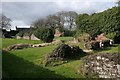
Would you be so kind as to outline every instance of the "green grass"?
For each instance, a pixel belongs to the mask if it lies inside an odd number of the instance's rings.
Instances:
[[[0,38],[0,49],[2,49],[2,38]]]
[[[120,44],[118,47],[118,52],[120,52]]]
[[[1,47],[5,48],[11,45],[21,43],[26,43],[35,44],[44,43],[42,41],[38,40],[31,40],[19,39],[15,39],[3,38],[1,39],[0,37],[0,49]],[[72,37],[55,37],[54,40],[63,40],[68,41],[74,38]]]
[[[1,43],[3,48],[5,48],[11,45],[20,43],[24,43],[37,44],[42,43],[42,41],[38,40],[31,40],[19,39],[11,39],[7,38],[4,38],[0,39],[1,41],[2,39],[2,43],[1,42],[0,45]]]
[[[94,50],[93,53],[97,53],[102,52],[100,53],[106,52],[110,53],[115,52],[120,52],[119,49],[120,49],[120,45],[116,44],[113,45],[113,46],[105,48],[106,49],[100,50]]]
[[[67,63],[60,65],[52,67],[52,66],[47,67],[43,66],[43,63],[42,65],[41,60],[43,60],[44,56],[50,52],[56,47],[58,47],[55,45],[50,45],[50,46],[35,48],[30,48],[18,50],[15,50],[7,52],[3,52],[2,56],[3,58],[3,77],[21,78],[84,78],[84,76],[81,76],[83,75],[77,73],[77,71],[78,67],[81,63],[80,59],[72,60]],[[20,43],[31,43],[35,44],[37,43],[41,43],[41,41],[22,40],[10,39],[3,39],[3,46],[6,47],[13,44]],[[105,52],[114,52],[118,51],[118,47],[120,48],[120,44],[119,46],[117,45],[115,45],[105,50],[95,51],[92,53]],[[83,44],[81,43],[80,44],[76,44],[81,48],[84,49]],[[59,38],[61,39],[71,39],[69,38]],[[59,39],[58,37],[57,39]]]
[[[55,77],[60,78],[58,77],[74,78],[79,78],[84,76],[81,76],[81,75],[77,73],[77,68],[80,63],[80,61],[78,60],[74,60],[62,65],[60,65],[53,67],[44,67],[40,60],[42,60],[46,54],[47,54],[53,50],[56,46],[54,45],[49,45],[51,46],[36,48],[30,48],[19,50],[15,50],[7,52],[3,52],[3,68],[4,76],[11,77],[16,77],[18,78],[23,77],[21,78],[31,77],[35,78],[42,77],[48,78],[49,77],[53,77],[53,78]],[[5,45],[7,46],[15,43],[14,42],[14,40],[8,39],[7,39],[3,39],[7,41],[5,42],[11,42],[7,44]],[[21,40],[16,40],[15,42],[18,43],[24,42],[22,41],[24,40],[19,41]],[[10,40],[12,41],[9,41]]]
[[[55,77],[61,77],[63,78],[64,76],[59,75],[39,65],[36,65],[34,61],[31,60],[37,60],[35,59],[36,57],[37,56],[32,53],[29,53],[27,57],[27,55],[23,57],[22,54],[24,54],[24,55],[28,53],[24,53],[24,51],[23,49],[23,53],[20,54],[19,52],[19,54],[15,53],[15,54],[11,52],[4,52],[3,55],[3,78],[7,77],[10,78],[8,77],[13,78],[47,78],[45,77],[49,78],[53,77],[57,78]],[[40,56],[42,55],[37,55]],[[30,56],[31,55],[33,56]]]
[[[68,41],[74,38],[72,37],[55,37],[54,40],[61,40]]]
[[[80,61],[78,60],[74,60],[62,65],[60,65],[53,67],[44,67],[43,64],[39,63],[40,59],[44,58],[44,56],[53,50],[56,46],[51,45],[51,46],[44,47],[38,48],[30,48],[21,50],[9,51],[8,55],[7,53],[3,53],[3,69],[7,74],[11,74],[8,76],[15,77],[31,77],[31,75],[36,78],[39,77],[57,77],[61,76],[64,77],[62,76],[69,78],[79,78],[84,76],[79,75],[77,72],[77,67],[80,63]],[[48,74],[45,72],[47,69],[49,74],[49,72],[51,72],[57,75],[54,75]],[[43,69],[42,73],[41,70],[42,69],[38,69],[39,67]],[[39,74],[43,74],[42,76]],[[37,68],[35,67],[38,66]],[[45,71],[43,70],[45,69]]]

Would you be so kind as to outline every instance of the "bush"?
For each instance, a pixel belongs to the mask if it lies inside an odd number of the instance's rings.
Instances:
[[[105,36],[108,37],[110,39],[114,39],[114,38],[116,35],[116,33],[114,32],[110,33],[109,33]]]
[[[33,35],[29,32],[27,32],[23,34],[25,35],[23,36],[29,36]]]
[[[34,34],[36,34],[34,35],[45,42],[52,42],[54,37],[54,33],[52,29],[50,28],[40,28],[36,30]]]
[[[116,35],[113,39],[116,44],[120,44],[120,35]]]
[[[120,37],[119,33],[113,32],[112,33],[108,33],[106,36],[111,39],[114,40],[115,43],[119,44],[120,42]]]
[[[66,29],[64,29],[64,36],[70,36],[74,37],[74,36],[76,32],[75,30],[73,31]]]

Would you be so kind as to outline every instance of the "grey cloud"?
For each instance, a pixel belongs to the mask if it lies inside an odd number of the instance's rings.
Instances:
[[[12,3],[10,2],[8,3],[3,3],[3,13],[7,16],[14,20],[22,20],[26,22],[27,23],[31,23],[28,21],[32,21],[39,17],[41,17],[41,18],[46,16],[50,14],[54,14],[58,10],[56,5],[52,5],[54,4],[49,2],[45,3],[47,2],[41,2],[43,3],[39,2],[41,3],[27,2],[28,3],[24,2],[19,2],[21,3],[16,2]]]
[[[59,11],[70,11],[72,10],[78,12],[79,14],[82,13],[90,13],[88,14],[101,11],[107,9],[116,5],[114,2],[99,2],[83,3],[79,2],[73,3],[69,2],[65,3],[51,2],[3,2],[2,5],[2,10],[4,14],[8,17],[9,17],[14,21],[22,21],[28,25],[30,25],[30,23],[38,18],[41,18],[45,17],[50,14],[53,14]]]

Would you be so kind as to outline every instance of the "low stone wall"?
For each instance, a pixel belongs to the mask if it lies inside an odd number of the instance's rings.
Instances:
[[[4,49],[3,50],[7,51],[19,49],[27,48],[31,48],[32,46],[32,44],[16,44],[12,45]]]
[[[30,37],[31,40],[39,40],[41,39],[37,38],[33,33]]]
[[[98,53],[100,54],[91,55],[87,56],[82,59],[83,63],[80,67],[79,66],[78,72],[81,73],[86,76],[91,76],[95,75],[101,78],[120,78],[120,53]]]
[[[22,37],[18,36],[16,36],[16,39],[22,39]]]
[[[17,35],[16,38],[17,39],[22,39],[35,40],[41,40],[39,39],[33,34],[30,36],[25,36],[25,35],[22,37],[21,37]]]
[[[50,46],[48,45],[54,44],[58,44],[62,42],[60,40],[56,40],[50,43],[46,43],[36,44],[29,44],[25,43],[15,44],[11,45],[6,48],[3,48],[3,50],[7,51],[19,49],[28,48],[41,47]]]

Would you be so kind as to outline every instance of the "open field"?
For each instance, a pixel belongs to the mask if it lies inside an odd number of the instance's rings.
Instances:
[[[69,61],[69,62],[64,64],[52,67],[51,65],[51,67],[47,67],[43,66],[43,63],[42,65],[41,61],[44,57],[44,56],[50,52],[56,47],[58,46],[56,45],[49,45],[51,46],[44,47],[34,48],[30,48],[18,50],[9,51],[7,52],[3,51],[3,55],[2,53],[3,59],[3,76],[7,77],[18,78],[22,78],[20,77],[25,78],[86,78],[80,74],[77,73],[77,69],[80,64],[81,63],[80,58],[74,60],[74,59]],[[23,40],[10,39],[3,39],[3,47],[6,47],[13,44],[20,43],[34,43],[32,44],[43,43],[40,41]],[[105,50],[99,51],[94,51],[91,53],[106,52],[118,52],[118,45],[115,45]],[[83,47],[83,45],[81,43],[77,45],[81,47],[82,49]],[[61,39],[68,39],[66,38],[62,38],[61,36]]]

